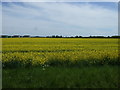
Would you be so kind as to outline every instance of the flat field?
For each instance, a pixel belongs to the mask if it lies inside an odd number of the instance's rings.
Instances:
[[[119,76],[118,74],[118,70],[120,63],[118,59],[118,39],[102,38],[50,38],[2,38],[2,55],[3,77],[3,88],[9,87],[10,88],[41,88],[47,88],[45,87],[52,88],[58,87],[65,88],[88,88],[86,87],[93,88],[117,88],[119,84],[120,81],[118,80]]]

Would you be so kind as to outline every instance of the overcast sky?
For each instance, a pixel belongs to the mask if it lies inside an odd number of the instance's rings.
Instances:
[[[88,3],[87,2],[83,3],[82,2],[76,3],[68,2],[64,3],[46,2],[47,3],[41,2],[36,2],[38,3],[31,2],[33,3],[28,2],[24,3],[19,2],[13,3],[9,2],[3,3],[2,4],[2,23],[3,29],[2,34],[13,35],[17,34],[22,35],[28,34],[30,35],[34,35],[47,36],[54,35],[71,36],[80,35],[84,36],[97,35],[103,35],[107,36],[116,35],[118,34],[118,7],[118,3],[108,2],[100,2],[92,3],[94,2]]]

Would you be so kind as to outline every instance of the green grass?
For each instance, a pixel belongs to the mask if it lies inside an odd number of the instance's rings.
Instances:
[[[120,82],[119,77],[118,70],[118,66],[110,66],[106,65],[104,66],[99,66],[81,67],[48,67],[43,70],[44,69],[40,67],[26,68],[8,69],[3,69],[3,88],[118,88],[118,83]]]

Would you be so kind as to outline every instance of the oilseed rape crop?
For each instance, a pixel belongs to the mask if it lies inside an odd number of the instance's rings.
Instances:
[[[2,63],[3,68],[11,68],[22,67],[41,66],[75,66],[80,67],[80,66],[99,65],[109,64],[112,65],[119,65],[120,63],[119,59],[118,58],[118,39],[113,39],[101,38],[103,39],[97,38],[55,38],[2,38]]]

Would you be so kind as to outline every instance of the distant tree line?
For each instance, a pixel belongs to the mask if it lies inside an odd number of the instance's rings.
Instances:
[[[0,37],[3,38],[23,38],[27,37],[27,38],[32,36],[29,35],[23,35],[25,36],[15,35],[11,36],[7,35],[1,35]]]
[[[120,36],[114,35],[116,36],[106,36],[108,37],[104,36],[90,36],[86,37],[80,36],[66,36],[68,37],[59,35],[45,36],[37,36],[23,35],[24,36],[18,35],[11,35],[13,36],[7,35],[0,35],[0,38],[120,38]]]

